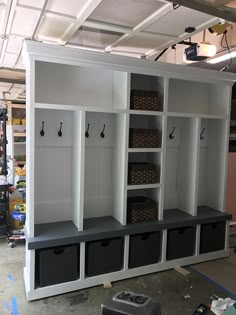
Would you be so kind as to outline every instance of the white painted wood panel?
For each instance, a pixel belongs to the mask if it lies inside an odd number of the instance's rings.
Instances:
[[[205,126],[206,129],[207,145],[200,148],[199,181],[198,188],[198,205],[205,205],[221,211],[225,210],[224,209],[224,199],[225,191],[224,187],[225,183],[225,170],[227,143],[227,139],[228,125],[227,121],[223,120],[208,120],[202,119],[202,126]]]
[[[193,215],[195,211],[196,180],[197,154],[197,138],[198,136],[197,119],[191,118],[176,118],[172,117],[167,119],[167,131],[166,144],[167,142],[165,164],[164,209],[178,208],[188,213]],[[175,137],[172,140],[169,136]]]
[[[40,223],[55,222],[69,220],[73,220],[73,205],[72,201],[73,199],[72,192],[73,184],[72,177],[73,179],[72,156],[72,147],[35,147],[35,178],[37,179],[35,182],[35,203],[34,207],[35,215],[35,223]]]
[[[126,193],[127,171],[127,152],[128,144],[127,146],[128,140],[128,119],[127,115],[123,114],[117,114],[115,118],[115,133],[113,155],[113,179],[112,177],[113,183],[113,214],[116,220],[118,220],[122,225],[126,225]]]
[[[37,103],[45,103],[67,105],[76,105],[84,107],[102,108],[108,110],[113,109],[113,94],[114,78],[113,76],[114,72],[110,70],[104,70],[82,67],[63,65],[54,63],[40,62],[36,61],[35,93],[35,98]]]
[[[38,148],[40,146],[47,147],[51,147],[58,146],[56,147],[65,146],[71,147],[73,142],[73,111],[68,111],[49,109],[36,109],[35,114],[36,119],[35,120],[35,144]],[[58,136],[58,132],[60,129],[60,123],[62,123],[62,136],[60,137]],[[41,136],[40,132],[42,129],[42,124],[44,121],[44,136]]]
[[[74,213],[73,222],[77,227],[79,231],[83,231],[83,221],[84,199],[84,164],[85,142],[85,112],[77,112],[77,111],[73,113],[73,154],[72,158],[73,164],[73,179],[72,177],[73,185],[73,189]]]

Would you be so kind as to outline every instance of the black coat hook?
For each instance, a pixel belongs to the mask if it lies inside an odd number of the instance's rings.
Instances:
[[[62,124],[64,123],[60,122],[60,128],[58,132],[58,136],[61,137],[62,137]]]
[[[205,128],[203,128],[201,133],[200,136],[200,140],[203,140],[204,139],[203,135],[205,131]]]
[[[100,135],[102,139],[103,137],[104,139],[105,135],[104,133],[106,125],[104,123],[103,129]]]
[[[174,125],[172,132],[169,134],[169,138],[172,140],[175,138],[173,134],[174,134],[175,129],[176,129]]]
[[[42,121],[42,127],[40,133],[41,136],[44,136],[45,135],[44,128],[44,121]]]
[[[87,137],[88,139],[89,135],[89,129],[90,125],[89,123],[87,129],[85,133],[85,137]]]

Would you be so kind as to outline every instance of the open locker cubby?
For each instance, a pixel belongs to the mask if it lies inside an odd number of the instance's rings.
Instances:
[[[195,194],[196,168],[197,132],[197,119],[191,118],[167,117],[167,135],[166,146],[165,169],[165,178],[164,201],[164,218],[166,210],[171,209],[179,210],[194,216]]]
[[[75,124],[79,124],[79,120],[76,120],[76,114],[71,111],[64,111],[48,109],[37,109],[35,113],[35,180],[34,195],[35,205],[34,210],[35,224],[42,223],[47,223],[71,220],[75,222],[76,213],[79,210],[74,207],[74,202],[73,189],[75,176],[77,176],[76,171],[73,167],[73,160],[76,158],[74,150],[77,145],[73,141],[73,130]],[[62,137],[57,136],[60,128],[60,123],[62,123]]]
[[[132,96],[135,91],[139,91],[154,92],[158,92],[159,104],[159,109],[156,111],[163,111],[164,97],[164,80],[162,77],[154,76],[139,74],[132,73],[131,76],[131,81],[130,85],[131,93],[131,100],[130,109],[135,110],[140,110],[138,109],[132,108]],[[141,110],[148,110],[149,109],[145,108]],[[150,94],[151,96],[152,98],[152,94]],[[148,95],[148,94],[149,93],[145,94]]]
[[[99,110],[104,109],[109,111],[113,110],[124,109],[126,108],[127,90],[127,73],[120,71],[115,71],[103,69],[98,69],[87,67],[53,63],[39,61],[35,61],[35,101],[38,103],[42,103],[62,105],[74,105],[86,108],[95,108]]]
[[[200,139],[199,164],[198,179],[198,196],[197,200],[198,210],[198,214],[201,214],[201,212],[209,210],[208,208],[220,211],[224,211],[225,179],[225,163],[227,147],[225,140],[228,130],[228,125],[225,120],[209,119],[202,119],[200,131],[201,132]]]
[[[84,161],[85,165],[84,178],[84,219],[99,217],[111,216],[118,220],[122,224],[124,220],[124,211],[123,207],[124,197],[124,187],[125,183],[124,178],[124,166],[126,142],[125,131],[126,133],[126,116],[123,114],[115,114],[88,112],[86,115],[86,120],[85,129],[88,129],[89,124],[89,134],[85,139],[85,152]],[[121,190],[117,188],[121,186]]]
[[[143,151],[145,151],[145,148],[162,148],[162,137],[163,123],[163,119],[161,116],[143,115],[137,115],[133,114],[135,115],[130,115],[129,132],[129,150],[130,152],[134,151],[138,151],[138,148],[143,148]],[[156,145],[151,144],[156,142]],[[136,144],[140,143],[140,145],[134,145]],[[133,146],[135,148],[132,150]]]
[[[168,105],[168,112],[187,113],[193,113],[198,114],[213,115],[226,116],[228,112],[225,105],[225,101],[229,92],[229,86],[222,84],[216,84],[190,81],[175,79],[170,79],[169,82]]]
[[[128,189],[135,189],[141,188],[138,186],[146,186],[147,189],[150,185],[155,185],[155,186],[160,183],[161,173],[161,153],[147,152],[138,152],[133,153],[129,153],[128,160]],[[153,169],[150,171],[153,175],[147,175],[142,176],[141,173],[146,172],[145,169],[145,164],[148,165],[152,166]],[[139,180],[140,178],[140,182],[135,183],[136,179]]]

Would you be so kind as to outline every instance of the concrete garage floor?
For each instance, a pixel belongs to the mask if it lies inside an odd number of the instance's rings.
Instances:
[[[112,289],[105,289],[101,286],[91,288],[31,302],[26,302],[23,279],[24,255],[24,244],[18,242],[15,248],[10,248],[6,240],[0,240],[0,315],[40,315],[53,315],[60,314],[67,315],[72,314],[85,315],[97,315],[101,314],[100,305],[108,295],[113,295],[118,292],[123,290],[127,290],[148,295],[161,304],[162,315],[185,315],[192,314],[194,310],[200,303],[209,304],[212,299],[211,297],[215,295],[222,298],[228,296],[220,289],[209,282],[198,274],[191,271],[191,274],[185,276],[173,270],[166,271],[113,283]],[[185,298],[186,293],[191,297]]]

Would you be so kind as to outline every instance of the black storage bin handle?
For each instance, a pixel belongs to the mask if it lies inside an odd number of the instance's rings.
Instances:
[[[102,247],[106,247],[110,244],[110,240],[103,240],[102,239],[101,244]]]
[[[145,241],[149,239],[150,238],[150,234],[146,234],[141,236],[141,240]]]
[[[52,252],[56,255],[60,255],[63,254],[65,250],[63,249],[56,249]]]

